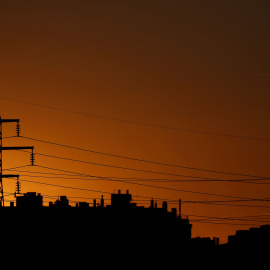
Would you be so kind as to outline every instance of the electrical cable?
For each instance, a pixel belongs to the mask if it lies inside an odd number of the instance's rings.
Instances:
[[[222,179],[205,179],[207,180],[201,179],[195,179],[181,180],[177,179],[173,180],[169,179],[140,179],[111,177],[107,177],[115,180],[123,180],[123,181],[127,180],[133,182],[154,182],[163,183],[163,182],[167,183],[174,182],[172,183],[179,182],[191,183],[200,182],[225,182],[238,183],[253,184],[257,184],[270,185],[270,183],[251,182],[250,180],[244,179],[234,180],[236,179],[229,179],[231,180],[226,179],[220,180]],[[36,172],[17,170],[11,170],[9,171],[14,171],[26,173],[30,173],[30,175],[28,174],[20,174],[20,176],[37,177],[39,177],[57,179],[77,180],[90,181],[99,181],[103,179],[97,178],[87,178],[87,174],[85,177],[78,177],[71,174],[58,174],[50,173]],[[42,174],[40,175],[32,175],[34,174]],[[257,179],[260,181],[262,179]]]
[[[225,174],[233,175],[250,177],[263,178],[268,178],[269,180],[269,177],[265,177],[254,175],[237,173],[221,171],[207,169],[192,167],[180,165],[171,164],[159,162],[148,160],[131,157],[102,152],[73,146],[61,144],[44,140],[37,139],[24,136],[19,136],[22,138],[36,141],[49,144],[72,149],[89,152],[97,154],[105,155],[119,158],[132,160],[136,161],[149,163],[166,166],[181,168],[185,169],[196,170],[201,171],[214,173]]]
[[[121,180],[111,179],[107,177],[96,176],[92,175],[87,175],[90,177],[100,178],[101,179],[110,181],[126,183],[127,184],[137,185],[147,187],[161,189],[173,191],[190,193],[204,195],[213,196],[217,196],[230,198],[241,199],[250,199],[252,198],[240,197],[236,196],[219,194],[203,192],[180,189],[177,189],[165,187],[155,186],[147,184],[130,182]],[[46,169],[54,170],[62,172],[75,173],[79,175],[80,175],[80,173],[72,172],[66,170],[62,170],[54,168],[43,166],[37,165],[38,167]]]
[[[128,120],[111,117],[99,115],[80,112],[65,109],[49,106],[34,103],[23,101],[8,98],[2,97],[0,97],[0,99],[6,100],[10,101],[29,105],[54,110],[80,115],[102,119],[115,121],[125,123],[138,125],[152,127],[172,130],[199,134],[208,135],[227,137],[234,138],[242,139],[255,140],[266,141],[270,141],[270,139],[269,138],[265,138],[253,137],[236,135],[219,133],[196,130],[180,128],[160,125],[142,122]]]
[[[102,191],[90,189],[85,189],[74,187],[62,185],[59,185],[37,181],[28,180],[24,179],[20,179],[20,181],[28,182],[32,183],[45,185],[63,188],[80,190],[85,191],[102,193],[111,194],[111,192]],[[201,203],[205,204],[224,205],[234,206],[249,207],[269,208],[270,208],[270,207],[264,206],[243,205],[233,204],[217,203],[217,201],[183,201],[181,202],[188,203]],[[173,200],[172,200],[157,198],[142,196],[136,196],[142,198],[154,199],[160,201],[169,201],[169,203],[172,203]],[[269,201],[269,199],[247,199],[243,201]],[[227,201],[229,200],[223,202],[229,202],[234,200]],[[179,203],[178,201],[177,204]]]
[[[69,158],[52,155],[41,153],[35,152],[36,155],[39,155],[47,157],[60,159],[70,161],[89,164],[100,166],[110,167],[119,169],[130,170],[134,171],[150,173],[166,175],[181,177],[188,177],[193,178],[202,179],[210,181],[212,180],[215,181],[230,181],[230,180],[226,180],[206,177],[195,176],[179,174],[175,174],[162,172],[146,170],[134,168],[119,166],[101,163],[86,161]],[[251,181],[258,180],[270,180],[270,178],[268,178],[264,177],[264,178],[255,179],[251,179],[245,180],[246,179],[231,180],[232,182],[238,182],[236,181],[250,183],[256,183]],[[26,152],[23,150],[19,150],[24,152]],[[254,177],[256,176],[251,176]]]

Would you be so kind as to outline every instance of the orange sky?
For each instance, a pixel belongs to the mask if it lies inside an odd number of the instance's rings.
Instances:
[[[207,132],[264,138],[270,138],[269,109],[270,87],[270,36],[269,1],[228,1],[163,1],[159,0],[145,1],[57,1],[19,1],[1,0],[0,5],[0,89],[1,97],[74,111],[126,120]],[[269,160],[270,141],[252,140],[188,132],[138,125],[48,109],[0,99],[0,114],[2,118],[20,118],[23,136],[69,145],[101,152],[184,166],[236,173],[270,177]],[[149,173],[62,160],[36,155],[36,165],[106,177],[123,177],[177,179],[191,179],[191,182],[145,182],[145,184],[183,190],[257,199],[270,198],[269,185],[220,182],[192,182],[193,177],[203,177],[227,179],[237,179],[245,177],[157,165],[64,148],[29,140],[12,138],[3,140],[4,145],[35,145],[35,152],[91,162],[192,177],[186,177]],[[100,180],[91,181],[21,176],[21,180],[29,180],[103,191],[105,200],[110,198],[109,193],[119,189],[129,189],[135,202],[141,200],[140,196],[184,201],[229,200],[233,198],[221,197]],[[194,203],[182,203],[182,213],[194,219],[192,215],[214,217],[237,217],[270,214],[269,209],[260,207],[247,207]],[[92,197],[100,198],[102,193],[68,189],[22,181],[22,192],[33,191],[48,195],[91,198],[87,200],[92,203]],[[251,225],[227,225],[193,222],[192,236],[216,236],[226,243],[228,235],[239,229],[248,229]],[[29,165],[29,154],[12,152],[3,155],[3,168]],[[54,172],[37,166],[22,168],[20,174],[33,176],[33,172]],[[15,189],[15,180],[4,178],[4,191],[12,193]],[[15,124],[4,124],[3,137],[15,135]],[[267,222],[222,220],[218,222],[262,225]],[[240,204],[270,207],[269,202],[241,202]],[[6,201],[14,198],[6,196]]]

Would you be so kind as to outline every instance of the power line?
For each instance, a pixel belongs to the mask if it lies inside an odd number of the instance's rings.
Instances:
[[[201,179],[192,179],[194,178],[188,179],[177,179],[157,178],[150,178],[126,177],[106,176],[106,177],[114,179],[125,180],[132,181],[136,181],[141,182],[139,181],[154,182],[204,182],[212,182],[218,181],[216,182],[223,181],[235,182],[256,181],[269,181],[270,179],[270,178],[265,178],[261,179],[261,178],[256,179],[250,178],[252,179],[217,179],[213,178]],[[24,166],[20,166],[18,167],[5,169],[5,170],[12,171],[16,171],[25,173],[29,173],[33,174],[34,173],[57,176],[65,176],[74,177],[74,174],[70,173],[61,173],[41,172],[42,171],[37,172],[21,170],[14,170],[17,168],[27,167],[31,165],[26,165]],[[91,178],[91,180],[99,180],[97,179]],[[78,179],[78,177],[75,178]]]
[[[194,133],[208,135],[227,137],[242,139],[255,140],[266,141],[270,141],[270,139],[269,138],[265,138],[253,137],[236,135],[219,133],[196,130],[180,128],[154,124],[142,122],[128,120],[111,117],[99,115],[80,112],[50,106],[33,103],[29,102],[12,99],[3,97],[0,97],[0,99],[6,100],[10,101],[29,105],[54,110],[80,115],[108,120],[116,121],[125,123],[152,127],[166,129],[178,131]]]
[[[255,199],[251,198],[253,199],[241,199],[217,201],[218,200],[212,201],[197,201],[199,200],[193,201],[181,201],[184,203],[198,203],[213,204],[217,203],[236,202],[252,202],[250,201],[266,202],[270,201],[270,198],[262,199]],[[104,179],[96,178],[98,179],[86,178],[77,178],[79,177],[67,178],[58,176],[58,177],[51,176],[37,175],[27,175],[24,174],[19,176],[38,178],[42,178],[53,179],[57,178],[71,180],[84,180],[88,181],[97,180],[102,180]],[[179,202],[178,200],[169,200],[169,201],[173,202],[174,201],[178,204]],[[108,181],[107,177],[104,181]],[[169,199],[160,199],[163,200],[167,200]],[[148,198],[153,198],[151,197],[145,197]],[[37,172],[40,173],[42,172]],[[48,174],[50,173],[45,173]],[[113,178],[112,181],[114,180]]]
[[[220,222],[202,221],[190,220],[191,222],[204,223],[210,224],[221,225],[225,225],[240,226],[258,226],[258,224],[250,223],[249,224],[245,223],[232,223]]]
[[[41,178],[52,179],[59,179],[74,180],[91,181],[101,181],[104,179],[94,178],[83,178],[75,177],[74,176],[72,177],[50,176],[30,175],[24,174],[22,175],[20,173],[20,176],[32,177],[33,178],[39,178],[43,177]],[[119,179],[112,179],[112,181],[115,180],[117,181]],[[261,184],[259,183],[251,183],[254,184]],[[270,184],[270,183],[261,183],[264,184]],[[106,179],[105,181],[107,181]],[[125,181],[124,179],[123,181]],[[130,179],[129,181],[131,181]]]
[[[105,155],[119,158],[132,160],[136,161],[143,162],[160,165],[174,167],[187,169],[201,171],[214,173],[223,174],[234,175],[239,176],[252,177],[269,179],[269,177],[265,177],[261,176],[246,174],[229,172],[221,171],[192,167],[180,165],[171,164],[159,162],[148,160],[131,157],[107,153],[93,150],[67,145],[57,143],[38,139],[22,136],[21,137],[23,138],[40,142],[55,145],[57,146],[69,148],[77,150],[89,152],[97,154]],[[84,161],[77,161],[80,162],[86,162]],[[69,158],[65,158],[63,159],[67,159]],[[76,161],[78,160],[74,160],[72,161]]]
[[[135,184],[153,188],[166,189],[174,191],[187,192],[191,193],[207,195],[218,196],[233,198],[239,198],[241,199],[255,201],[253,200],[267,201],[265,200],[250,198],[246,198],[233,196],[218,194],[209,193],[192,191],[188,190],[178,189],[174,189],[166,187],[162,187],[149,185],[146,184],[134,183],[127,181],[119,180],[115,179],[111,179],[107,177],[94,176],[82,174],[80,173],[63,170],[47,167],[41,166],[37,166],[39,167],[54,170],[63,172],[67,172],[71,174],[75,174],[77,175],[90,177],[94,177],[100,180],[111,181],[121,182],[129,184]],[[208,204],[225,205],[226,202],[222,202],[221,204],[217,202],[208,202],[206,201],[202,203]],[[236,206],[255,207],[261,207],[259,206],[254,206],[240,205],[236,205],[228,204],[226,205],[232,206]],[[198,203],[200,202],[194,201],[186,201],[186,203]]]
[[[269,185],[270,183],[251,182],[250,180],[259,180],[257,181],[265,180],[269,180],[267,179],[215,179],[180,179],[149,179],[141,178],[143,179],[137,178],[129,178],[113,177],[109,176],[108,178],[118,180],[126,180],[134,182],[163,182],[167,183],[172,182],[183,182],[187,183],[202,182],[230,182],[237,183],[258,184],[264,184]],[[88,176],[82,177],[78,177],[71,174],[60,174],[50,173],[40,172],[36,172],[17,170],[8,169],[6,170],[24,172],[34,174],[32,173],[38,174],[42,174],[40,175],[23,175],[21,176],[36,177],[51,178],[55,179],[59,178],[61,179],[76,180],[95,181],[99,181],[102,179],[96,178],[85,178]],[[51,175],[49,176],[44,176],[44,174],[47,175]]]
[[[46,183],[38,181],[34,181],[30,180],[21,179],[21,181],[33,183],[38,184],[51,186],[63,188],[69,189],[73,189],[82,191],[95,192],[102,193],[111,194],[111,192],[101,191],[90,189],[86,189],[68,186],[52,184],[50,183]],[[266,206],[245,205],[229,204],[223,204],[211,203],[215,205],[226,206],[231,206],[248,207],[266,208],[270,208],[270,207]],[[160,201],[169,201],[166,199],[157,198],[142,196],[137,196],[143,198],[154,199]],[[183,201],[186,203],[191,202],[189,201]],[[85,198],[88,199],[92,199],[90,198]],[[202,202],[200,203],[205,203],[206,202]],[[82,197],[78,197],[76,198],[80,198]],[[74,201],[77,202],[79,201]],[[70,198],[72,198],[71,196]],[[197,202],[199,203],[201,202]]]
[[[6,169],[2,169],[5,170],[12,170],[10,171],[16,170],[17,172],[17,168],[18,169],[26,167],[30,167],[31,166],[32,168],[32,165],[21,165],[23,166],[18,166]]]
[[[246,217],[220,217],[199,215],[194,215],[195,214],[191,215],[187,215],[190,216],[194,217],[198,218],[197,217],[201,218],[205,218],[213,220],[225,220],[240,221],[254,221],[258,222],[257,220],[251,219],[246,219]],[[268,217],[269,219],[270,217],[270,216]]]
[[[96,176],[92,175],[88,175],[88,177],[93,177],[98,178],[109,181],[120,182],[127,184],[143,186],[153,188],[162,189],[166,190],[182,192],[198,194],[212,196],[217,196],[230,198],[239,199],[251,199],[253,198],[242,197],[227,195],[211,193],[195,191],[181,189],[177,189],[173,188],[156,186],[142,183],[137,183],[126,181],[114,179],[111,179],[107,177]],[[41,168],[59,171],[63,172],[74,173],[80,175],[80,173],[63,170],[49,167],[37,165],[37,166]]]
[[[54,158],[71,161],[76,162],[91,164],[95,165],[108,167],[120,169],[126,170],[130,170],[140,172],[150,173],[157,174],[168,175],[172,176],[191,177],[202,179],[209,179],[207,178],[195,176],[190,176],[179,174],[168,173],[155,171],[139,169],[135,168],[126,167],[113,165],[101,163],[87,161],[79,160],[63,157],[51,155],[40,153],[35,152],[35,154],[44,156]]]
[[[83,191],[92,192],[100,193],[111,194],[111,192],[95,190],[93,189],[89,189],[81,188],[70,186],[60,185],[48,183],[37,181],[22,179],[19,180],[21,181],[28,182],[38,184],[51,186],[63,188],[72,189]],[[141,196],[137,195],[136,197],[145,198],[153,199],[161,201],[167,200],[165,199],[157,198],[153,197]]]
[[[86,161],[74,159],[63,157],[51,155],[35,152],[36,155],[39,155],[54,158],[71,161],[75,162],[91,164],[101,166],[110,167],[119,169],[130,170],[140,172],[152,173],[157,174],[167,175],[181,177],[189,177],[202,179],[211,180],[211,178],[195,176],[186,175],[169,173],[154,171],[146,170],[135,168],[126,167],[113,165],[101,163]]]
[[[77,187],[67,186],[54,184],[41,182],[40,181],[36,181],[30,180],[20,179],[20,181],[28,182],[33,183],[44,185],[47,185],[57,187],[71,189],[79,190],[84,191],[95,192],[102,193],[111,194],[111,192],[101,191],[96,190],[92,189],[79,188]]]
[[[221,207],[223,206],[227,208],[228,206],[231,207],[249,208],[269,209],[270,207],[270,206],[260,205],[251,205],[243,204],[221,203],[208,202],[210,203],[203,202],[187,201],[182,201],[182,203],[195,203],[205,205],[203,204],[208,205]],[[166,202],[170,205],[177,205],[180,203],[178,202],[174,202],[168,201]]]
[[[270,218],[270,213],[266,213],[268,214],[261,214],[253,215],[237,216],[236,217],[234,216],[229,218],[267,218],[265,217]]]
[[[24,179],[20,179],[21,181],[33,183],[38,184],[51,186],[63,188],[79,190],[83,191],[94,192],[102,193],[111,194],[111,192],[102,191],[90,189],[80,188],[72,186],[60,185],[48,183],[37,181],[28,180]],[[266,206],[252,205],[247,205],[231,204],[221,203],[217,203],[218,201],[181,201],[184,203],[192,203],[211,204],[225,206],[230,206],[249,207],[266,208],[270,208],[270,207]],[[137,197],[150,199],[154,199],[160,201],[168,201],[169,203],[173,203],[174,200],[171,200],[158,198],[143,196],[137,196]],[[239,201],[269,201],[269,199],[244,199],[242,200],[237,200]],[[232,200],[228,201],[219,201],[221,202],[225,202],[236,201],[236,200]],[[214,194],[217,196],[227,196],[225,195],[220,195]],[[177,201],[176,203],[178,204],[179,202]]]
[[[184,202],[187,203],[193,203],[208,204],[218,206],[227,206],[236,207],[253,208],[265,208],[269,209],[270,207],[270,206],[253,205],[242,204],[238,204],[226,203],[225,202],[223,203],[207,202],[203,202],[189,201]],[[250,201],[252,201],[251,199]]]
[[[133,183],[129,181],[118,180],[116,179],[111,179],[107,177],[104,177],[88,175],[75,172],[73,172],[52,168],[41,166],[38,167],[55,170],[63,172],[67,172],[73,174],[79,175],[84,177],[86,176],[90,177],[94,177],[101,180],[122,182],[129,184],[135,184],[144,186],[154,188],[166,189],[176,191],[187,192],[199,194],[216,196],[220,196],[234,198],[238,198],[249,199],[251,198],[246,198],[233,196],[218,194],[209,193],[192,191],[188,190],[178,189],[174,189],[166,187],[162,187],[150,185],[138,183]],[[18,166],[21,167],[26,167],[24,166]]]
[[[266,221],[264,220],[256,220],[256,219],[269,219],[270,217],[270,215],[260,215],[250,216],[230,217],[213,217],[209,216],[193,215],[188,215],[184,214],[182,215],[187,216],[202,217],[213,220],[214,219],[236,220],[243,221],[258,221],[256,222]],[[47,183],[34,181],[22,180],[23,181],[27,182],[31,182],[39,184],[51,185],[53,186],[69,188],[73,188],[74,187],[62,186]],[[74,202],[80,202],[77,200],[70,200],[70,198],[73,199],[79,199],[88,200],[93,199],[97,199],[99,198],[81,197],[75,197],[69,196],[69,201]],[[60,196],[43,194],[42,196],[46,198],[57,198]],[[6,192],[5,191],[6,196],[14,196],[14,193]],[[100,191],[96,191],[96,192],[109,193],[109,192]],[[103,198],[105,199],[103,200],[111,200],[109,199]],[[153,198],[151,197],[147,197],[148,199]],[[251,218],[251,220],[249,219],[244,219],[247,218]],[[189,202],[187,201],[181,201],[184,202]],[[160,199],[163,200],[167,200],[165,199]],[[142,201],[146,201],[144,200],[139,200]],[[256,218],[255,220],[254,219],[255,218]]]
[[[248,219],[247,220],[245,216],[239,217],[214,217],[210,216],[194,215],[189,215],[187,216],[195,217],[195,219],[191,218],[190,220],[191,222],[208,223],[224,225],[242,225],[257,226],[258,224],[263,222],[264,223],[269,221],[265,220]],[[252,224],[242,223],[231,223],[234,221],[251,222],[256,222]],[[223,222],[225,221],[233,221],[231,222]],[[270,217],[270,216],[268,216],[268,220]]]
[[[80,160],[63,157],[45,154],[36,152],[35,154],[38,155],[54,158],[71,161],[76,162],[91,164],[101,166],[110,167],[119,169],[130,170],[134,171],[150,173],[166,175],[174,176],[189,177],[200,179],[201,182],[211,181],[228,182],[236,182],[252,184],[266,184],[268,185],[270,183],[265,183],[253,182],[256,180],[270,180],[269,178],[249,179],[234,179],[230,180],[226,179],[206,178],[207,177],[194,176],[179,174],[174,174],[162,172],[152,171],[139,169],[135,168],[125,167],[107,164]],[[194,180],[176,180],[174,181],[189,182],[195,182],[196,180],[192,179]]]
[[[235,202],[270,202],[270,198],[266,198],[258,199],[252,198],[250,199],[238,199],[222,200],[203,200],[205,201],[199,200],[194,201],[188,200],[182,200],[183,203],[214,203],[218,203]],[[175,203],[178,203],[178,201],[175,201]]]

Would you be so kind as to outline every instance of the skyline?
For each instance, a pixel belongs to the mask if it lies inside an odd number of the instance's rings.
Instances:
[[[100,193],[56,187],[63,185],[98,191],[112,193],[115,189],[130,190],[136,202],[136,195],[183,201],[183,214],[198,216],[197,222],[193,222],[193,237],[199,236],[220,237],[221,244],[238,229],[246,229],[252,226],[216,224],[219,219],[198,220],[204,217],[253,217],[246,219],[266,221],[261,217],[269,217],[269,210],[258,206],[270,207],[269,202],[236,202],[237,198],[209,195],[205,193],[245,198],[270,199],[268,183],[262,184],[213,181],[203,182],[147,182],[139,181],[127,184],[103,179],[117,177],[146,179],[197,180],[201,177],[234,180],[255,177],[216,173],[220,172],[269,177],[270,127],[269,123],[270,71],[269,63],[270,31],[269,13],[270,5],[268,1],[187,1],[114,1],[109,3],[101,1],[43,1],[0,1],[1,60],[0,67],[0,114],[2,118],[19,118],[21,122],[21,135],[33,139],[19,138],[3,139],[4,146],[17,145],[35,146],[36,167],[21,168],[22,180],[45,182],[56,186],[21,181],[23,192],[36,191],[44,195],[92,198],[99,197]],[[28,153],[18,152],[4,153],[3,169],[30,164]],[[47,173],[66,173],[62,171],[75,172],[91,176],[104,177],[97,180],[52,179]],[[15,125],[6,123],[3,127],[4,137],[16,135]],[[3,183],[6,192],[15,193],[15,181],[4,178]],[[219,202],[208,204],[201,202],[230,200],[229,204],[242,204],[246,207],[223,205]],[[164,189],[137,185],[140,183],[168,188]],[[227,221],[222,223],[250,223],[250,221]],[[34,171],[46,173],[34,179]],[[241,137],[263,138],[268,140],[245,139]],[[61,171],[50,170],[39,166],[57,169]],[[179,175],[190,175],[189,179]],[[54,145],[59,144],[75,148]]]
[[[113,192],[100,190],[83,188],[79,186],[51,183],[46,182],[47,178],[60,179],[101,181],[113,181],[115,187],[119,187],[123,183],[133,190],[134,186],[140,186],[156,190],[166,190],[198,195],[202,195],[208,197],[214,197],[219,199],[213,200],[208,199],[203,201],[197,200],[183,201],[180,197],[181,205],[192,204],[207,204],[217,206],[231,206],[243,208],[269,208],[265,202],[269,202],[269,198],[253,198],[241,197],[229,194],[223,194],[198,191],[187,189],[178,189],[158,184],[164,182],[167,184],[171,182],[183,182],[187,183],[194,182],[221,182],[255,184],[269,185],[269,178],[263,176],[251,175],[222,171],[215,171],[203,168],[188,167],[181,165],[161,163],[154,161],[116,155],[111,153],[105,153],[87,149],[42,140],[28,137],[20,136],[21,128],[19,128],[20,132],[16,135],[7,137],[3,136],[3,141],[14,139],[26,139],[26,141],[39,142],[56,146],[70,148],[76,150],[91,152],[97,154],[104,155],[154,164],[188,169],[203,172],[208,172],[217,174],[235,176],[234,178],[241,176],[243,178],[233,179],[226,177],[225,179],[221,177],[210,178],[199,176],[179,175],[168,172],[152,171],[129,167],[125,167],[93,162],[46,154],[34,151],[34,160],[38,157],[42,156],[75,162],[91,164],[139,172],[171,176],[168,178],[122,178],[84,174],[78,171],[63,170],[56,167],[46,167],[32,163],[32,158],[31,151],[23,150],[18,150],[31,155],[29,161],[24,157],[26,165],[12,167],[11,170],[5,168],[3,173],[14,173],[19,174],[20,178],[12,177],[17,180],[24,185],[29,183],[33,192],[33,184],[39,185],[39,190],[44,190],[40,186],[49,186],[61,190],[61,195],[68,193],[68,189],[83,191],[94,194],[110,194],[115,193],[115,188]],[[197,225],[203,224],[232,225],[246,227],[268,224],[269,214],[258,214],[251,216],[234,216],[220,217],[206,216],[197,214],[181,213],[182,217],[190,217],[190,221]],[[168,201],[169,209],[175,208],[179,207],[179,199],[162,198],[156,197],[155,192],[152,192],[152,197],[143,196],[137,194],[136,199],[132,201],[139,205],[146,206],[152,199],[159,207],[164,201]],[[92,197],[72,197],[71,195],[70,200],[74,205],[82,201],[91,204],[90,200],[97,200],[98,196]],[[7,197],[9,202],[16,201],[15,193],[3,191]],[[60,195],[54,195],[42,194],[46,198],[45,202],[50,202],[52,198],[57,199]],[[18,184],[14,180],[13,186],[18,190]],[[42,172],[37,169],[44,169],[53,172]],[[207,235],[196,235],[196,237],[210,237]],[[182,180],[172,179],[172,176],[183,179]],[[264,205],[258,204],[254,204],[254,202],[263,202]],[[227,243],[225,239],[223,234],[222,243]],[[24,188],[21,194],[29,191]],[[104,198],[105,205],[109,204],[105,202],[110,199]],[[262,140],[259,138],[253,138],[250,140]],[[251,202],[252,204],[245,205],[245,202]],[[37,182],[35,178],[43,180]],[[27,146],[31,150],[33,146]],[[21,183],[19,190],[22,191]],[[219,134],[213,136],[224,136]],[[38,172],[38,174],[31,174],[34,172]],[[5,177],[2,181],[5,182]],[[12,178],[7,178],[8,181]]]

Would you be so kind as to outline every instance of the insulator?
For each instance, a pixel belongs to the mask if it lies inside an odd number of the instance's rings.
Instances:
[[[19,138],[20,134],[20,126],[18,122],[16,128],[17,135]]]
[[[20,194],[21,188],[20,183],[18,180],[16,183],[16,190],[15,194]]]
[[[30,159],[32,167],[34,164],[35,158],[34,157],[34,153],[32,151]]]

